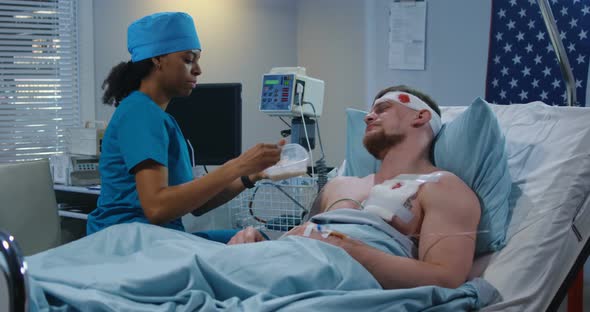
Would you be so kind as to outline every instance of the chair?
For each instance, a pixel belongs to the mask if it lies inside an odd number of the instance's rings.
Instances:
[[[61,241],[60,221],[50,171],[49,162],[46,160],[0,164],[0,229],[13,235],[20,245],[24,255],[29,255],[43,251],[59,245]]]

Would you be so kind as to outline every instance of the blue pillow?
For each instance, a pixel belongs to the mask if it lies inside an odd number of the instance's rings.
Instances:
[[[477,98],[466,110],[455,119],[445,124],[435,140],[433,155],[434,164],[441,169],[449,171],[455,174],[471,187],[478,196],[482,211],[478,230],[476,248],[476,255],[500,250],[506,243],[506,232],[509,225],[512,213],[508,200],[512,185],[505,149],[505,139],[500,129],[497,119],[487,103],[482,98]],[[358,110],[347,109],[347,120],[346,161],[344,175],[351,176],[365,176],[376,172],[379,167],[379,162],[373,156],[368,153],[362,144],[365,126],[363,119],[366,113]]]
[[[366,126],[364,118],[368,112],[356,109],[348,108],[346,111],[347,121],[346,136],[345,165],[343,175],[348,176],[352,176],[363,177],[376,172],[380,166],[380,161],[373,157],[366,149],[363,144],[363,139]]]

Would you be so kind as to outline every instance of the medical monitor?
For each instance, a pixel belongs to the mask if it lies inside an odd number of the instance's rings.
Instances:
[[[275,67],[268,73],[263,75],[262,88],[259,110],[272,116],[290,116],[301,117],[302,114],[311,117],[320,117],[323,109],[324,85],[324,81],[310,77],[306,75],[306,69],[302,67]]]
[[[188,97],[174,98],[169,104],[166,111],[173,116],[178,123],[185,138],[190,141],[190,145],[194,148],[194,165],[220,165],[231,159],[240,155],[242,147],[241,131],[242,127],[241,117],[242,113],[242,100],[241,95],[242,87],[241,83],[203,83],[198,85]],[[188,146],[190,159],[192,159],[191,147]]]

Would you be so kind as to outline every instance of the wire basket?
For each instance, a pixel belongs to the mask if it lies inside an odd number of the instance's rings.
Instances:
[[[302,224],[309,214],[309,211],[317,193],[317,186],[316,179],[305,177],[297,177],[275,182],[268,180],[259,181],[254,188],[246,190],[234,199],[230,204],[230,210],[232,214],[232,223],[234,228],[243,228],[252,226],[273,236],[270,232],[285,232],[298,225]]]

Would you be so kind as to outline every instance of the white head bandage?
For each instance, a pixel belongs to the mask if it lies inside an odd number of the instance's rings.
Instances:
[[[413,110],[418,111],[425,109],[431,112],[431,118],[429,123],[433,132],[435,138],[440,130],[442,126],[442,122],[440,116],[429,106],[419,98],[409,93],[397,91],[393,91],[385,94],[375,101],[375,103],[382,101],[389,100],[394,101],[403,105]]]

